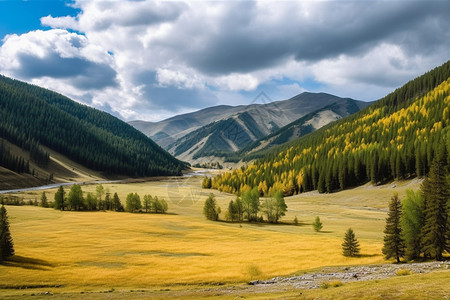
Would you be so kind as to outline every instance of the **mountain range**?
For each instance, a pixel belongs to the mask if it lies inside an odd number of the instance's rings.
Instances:
[[[221,158],[231,162],[244,148],[246,152],[251,152],[255,149],[267,148],[302,136],[319,128],[331,122],[356,112],[368,105],[369,103],[347,98],[342,98],[324,93],[311,93],[305,92],[287,100],[277,101],[267,103],[236,106],[215,106],[191,113],[180,115],[158,122],[133,121],[129,123],[144,133],[180,160],[187,161],[192,163],[209,161]]]

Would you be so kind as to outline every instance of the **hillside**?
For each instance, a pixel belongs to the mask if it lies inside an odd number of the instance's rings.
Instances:
[[[271,102],[264,104],[253,104],[246,106],[218,106],[209,108],[192,113],[178,116],[156,123],[151,123],[136,121],[129,123],[145,133],[178,158],[185,161],[195,162],[203,157],[223,157],[231,155],[258,140],[264,138],[299,118],[322,109],[328,106],[333,106],[333,111],[328,111],[332,114],[319,114],[315,116],[314,124],[310,130],[314,130],[341,117],[357,111],[368,103],[346,98],[346,99],[323,93],[309,93],[305,92],[287,100]]]
[[[370,102],[356,102],[351,99],[343,99],[324,107],[318,110],[308,114],[279,129],[273,133],[249,144],[239,151],[227,156],[225,161],[232,161],[237,162],[243,159],[246,161],[257,158],[262,158],[267,151],[265,151],[275,146],[283,144],[303,136],[316,130],[332,122],[357,112],[362,108],[368,106]]]
[[[248,166],[214,178],[212,187],[224,191],[237,193],[245,189],[257,187],[261,194],[269,194],[275,190],[283,190],[286,196],[316,189],[320,192],[332,192],[337,190],[360,185],[369,181],[375,184],[391,180],[426,175],[438,147],[445,147],[450,151],[450,133],[448,126],[450,119],[450,61],[415,79],[373,104],[357,113],[322,128],[313,133],[267,152],[265,157]]]
[[[43,170],[47,170],[52,160],[48,152],[54,151],[87,168],[99,172],[106,177],[121,175],[126,176],[150,176],[179,174],[185,165],[173,157],[140,132],[124,122],[106,113],[75,102],[57,93],[2,76],[0,76],[0,135],[2,149],[0,161],[0,166],[19,174],[27,174],[36,177],[35,166],[39,166]],[[49,170],[47,181],[51,181],[53,176]],[[20,152],[11,147],[8,143],[18,146]],[[44,145],[49,151],[42,150]],[[30,181],[30,185],[35,184]]]

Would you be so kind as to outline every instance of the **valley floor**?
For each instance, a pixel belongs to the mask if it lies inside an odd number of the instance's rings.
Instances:
[[[344,285],[336,288],[308,290],[318,285],[318,281],[311,286],[295,287],[294,280],[282,279],[272,284],[245,285],[250,281],[259,280],[263,281],[280,276],[299,276],[305,274],[331,272],[348,273],[359,265],[387,264],[381,254],[384,224],[389,200],[395,191],[403,198],[407,188],[417,189],[421,182],[416,180],[389,184],[381,187],[366,186],[333,194],[309,193],[287,198],[288,212],[279,225],[217,222],[207,221],[202,214],[203,203],[210,192],[214,193],[222,210],[222,218],[230,200],[236,196],[212,190],[201,189],[201,177],[169,178],[157,181],[103,184],[112,193],[117,192],[123,203],[128,193],[137,192],[142,198],[146,193],[166,199],[169,204],[169,214],[163,215],[108,212],[64,212],[32,206],[7,206],[16,253],[13,262],[0,264],[0,298],[10,299],[31,297],[38,299],[53,294],[53,298],[122,299],[179,297],[184,298],[212,297],[216,296],[234,298],[238,296],[270,298],[297,296],[301,293],[314,296],[349,290],[363,282],[347,283],[345,278],[340,278]],[[412,275],[390,278],[388,284],[378,277],[366,282],[385,288],[392,282],[407,284],[408,280],[423,280],[434,291],[436,283],[449,278],[450,271],[446,270],[423,274],[410,268]],[[344,231],[352,226],[361,245],[361,257],[347,258],[340,253]],[[39,199],[41,191],[30,191],[16,195],[26,200]],[[324,225],[322,232],[315,233],[310,224],[319,215]],[[94,192],[96,185],[84,185],[83,192]],[[48,189],[47,196],[51,200],[57,189]],[[291,224],[296,216],[300,222],[298,226]]]

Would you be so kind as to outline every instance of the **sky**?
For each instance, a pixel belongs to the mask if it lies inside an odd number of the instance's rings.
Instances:
[[[353,1],[198,1],[186,2],[164,1],[88,1],[0,0],[0,74],[21,80],[57,91],[77,101],[110,113],[126,121],[136,120],[157,121],[176,115],[215,105],[239,105],[252,103],[259,94],[263,93],[273,100],[287,99],[303,92],[324,92],[365,101],[377,100],[414,78],[450,59],[450,1],[413,1],[408,0],[386,1],[365,0]]]

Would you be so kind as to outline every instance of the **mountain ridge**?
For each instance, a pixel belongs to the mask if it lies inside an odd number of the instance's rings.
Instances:
[[[41,146],[45,146],[90,169],[101,172],[106,176],[114,176],[118,175],[135,177],[180,174],[185,165],[173,157],[150,139],[128,124],[109,114],[78,103],[58,93],[0,75],[0,116],[2,120],[0,124],[0,138],[18,146],[36,157],[40,157],[44,165],[49,162],[49,155],[43,151]],[[12,155],[3,157],[2,166],[10,160],[9,166],[13,166],[18,173],[33,173],[26,158],[36,160],[33,156],[12,154],[8,151]]]
[[[329,105],[335,104],[346,105],[351,102],[353,106],[357,110],[368,105],[369,103],[348,98],[342,98],[326,93],[315,93],[305,92],[288,99],[261,104],[256,104],[233,106],[220,105],[207,108],[191,113],[179,115],[156,123],[137,121],[129,122],[135,127],[154,139],[158,143],[172,154],[182,160],[193,162],[200,158],[209,156],[218,157],[224,157],[239,151],[250,143],[265,137],[303,116]],[[338,110],[341,117],[349,113],[346,111]]]

